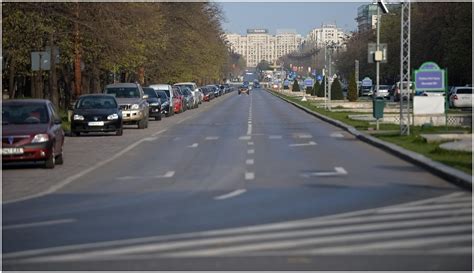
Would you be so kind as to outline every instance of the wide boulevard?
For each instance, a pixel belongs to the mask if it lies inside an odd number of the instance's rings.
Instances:
[[[261,89],[253,89],[250,95],[230,93],[202,105],[197,109],[157,121],[150,121],[148,129],[140,130],[130,127],[122,137],[97,135],[65,138],[64,165],[48,170],[33,166],[7,166],[3,168],[3,270],[472,270],[471,192],[462,189],[417,166],[359,140],[348,133],[304,112]]]

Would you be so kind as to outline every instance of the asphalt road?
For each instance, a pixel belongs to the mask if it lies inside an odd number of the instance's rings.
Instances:
[[[65,165],[48,171],[36,168],[13,167],[3,170],[3,181],[12,197],[4,193],[3,216],[3,270],[332,270],[471,270],[471,201],[471,193],[458,188],[418,167],[358,140],[338,128],[318,120],[262,90],[253,90],[250,96],[232,93],[203,105],[198,109],[156,122],[151,122],[148,130],[126,130],[123,137],[86,136],[66,140]],[[37,188],[33,187],[35,180],[39,181]]]

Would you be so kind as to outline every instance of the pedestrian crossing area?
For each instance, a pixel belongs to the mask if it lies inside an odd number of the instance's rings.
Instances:
[[[226,229],[116,241],[44,249],[4,254],[4,261],[27,262],[60,262],[86,260],[161,258],[179,258],[273,256],[356,255],[392,255],[396,254],[411,255],[472,255],[472,198],[470,192],[457,192],[448,195],[407,203],[378,208],[300,220]]]

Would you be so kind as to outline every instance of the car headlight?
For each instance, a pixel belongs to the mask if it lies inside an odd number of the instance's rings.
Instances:
[[[36,134],[31,142],[32,143],[40,143],[49,141],[49,137],[48,134]]]
[[[73,116],[73,120],[84,120],[84,116],[76,114]]]
[[[106,118],[109,120],[114,120],[118,119],[119,115],[118,117],[118,114],[115,113],[110,115]]]
[[[150,106],[158,106],[161,104],[157,102],[152,102],[154,103],[150,103]]]
[[[133,110],[139,109],[139,105],[137,104],[133,104],[131,107],[132,111]]]

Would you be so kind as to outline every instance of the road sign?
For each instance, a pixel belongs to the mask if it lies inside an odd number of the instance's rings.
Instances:
[[[317,75],[316,78],[318,81],[322,81],[322,75]]]
[[[32,71],[46,70],[50,70],[50,52],[46,51],[42,51],[38,52],[31,52],[31,67]]]
[[[373,84],[372,80],[368,77],[366,77],[362,80],[361,85],[364,86],[372,86]]]
[[[376,50],[376,43],[369,43],[368,46],[368,63],[374,63],[374,61]],[[387,63],[387,45],[386,43],[383,43],[379,44],[379,52],[380,50],[382,55],[381,58],[381,63]]]
[[[445,71],[439,67],[436,63],[432,62],[426,62],[417,70],[415,70],[415,90],[433,91],[444,92],[446,87],[445,78]]]
[[[289,86],[290,82],[289,80],[285,80],[284,82],[284,86]]]

